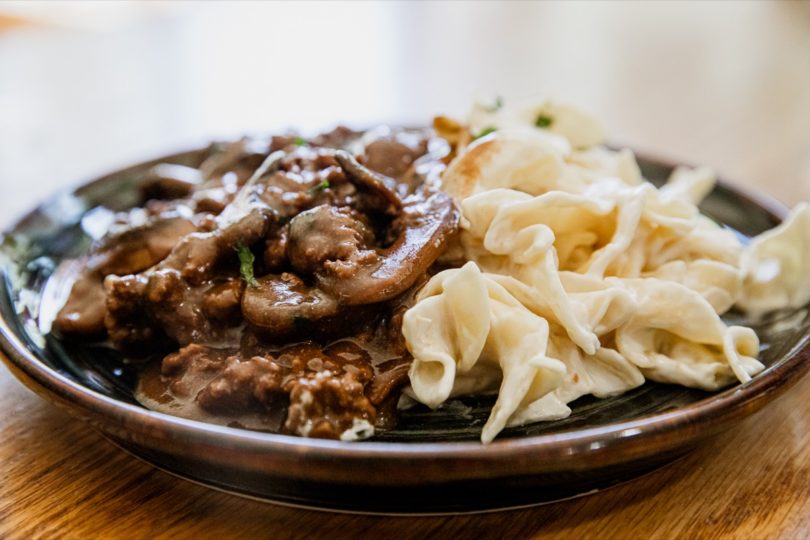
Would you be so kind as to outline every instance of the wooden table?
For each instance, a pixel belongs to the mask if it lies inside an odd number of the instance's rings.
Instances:
[[[405,518],[345,515],[280,507],[224,494],[176,478],[139,461],[110,444],[96,432],[37,397],[12,378],[8,371],[0,368],[0,537],[13,539],[46,538],[198,539],[203,538],[357,538],[366,536],[401,540],[434,537],[473,538],[808,538],[810,532],[810,376],[784,396],[734,429],[679,461],[639,479],[590,496],[531,509],[464,516]]]
[[[166,13],[123,20],[99,2],[97,20],[88,6],[76,17],[83,28],[25,26],[0,34],[0,217],[4,222],[66,183],[211,136],[295,125],[313,129],[343,119],[367,124],[377,120],[423,121],[435,112],[462,113],[473,91],[501,92],[508,97],[538,93],[579,103],[602,118],[614,140],[678,160],[711,164],[736,181],[792,203],[810,196],[810,2],[683,3],[456,3],[446,4],[254,4],[238,6],[173,4]],[[410,518],[352,516],[284,508],[219,493],[162,473],[113,447],[95,432],[27,391],[0,366],[0,538],[111,538],[344,537],[675,538],[810,538],[810,377],[751,419],[678,462],[645,477],[595,495],[533,509],[471,516]],[[349,84],[342,65],[323,61],[324,50],[337,57],[357,59]],[[295,54],[273,54],[290,43]],[[307,36],[299,35],[300,20],[306,20]],[[52,6],[38,9],[53,21]],[[322,34],[328,47],[309,37]]]

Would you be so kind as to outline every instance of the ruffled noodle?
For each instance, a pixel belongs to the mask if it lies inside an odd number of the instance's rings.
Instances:
[[[454,394],[482,392],[500,383],[497,400],[482,433],[482,441],[489,442],[502,430],[514,413],[559,386],[566,371],[565,364],[545,355],[549,333],[548,323],[525,308],[501,286],[484,276],[474,263],[468,263],[460,269],[445,271],[433,277],[420,293],[417,304],[406,312],[403,324],[403,334],[414,357],[409,373],[413,398],[434,408]]]
[[[772,230],[766,232],[753,240],[743,259],[742,268],[745,277],[743,293],[738,303],[740,307],[757,316],[772,310],[788,307],[796,308],[806,305],[810,299],[810,206],[806,203],[799,203],[781,225]]]
[[[564,157],[570,153],[570,147],[566,140],[554,135],[524,128],[502,130],[495,136],[489,136],[478,139],[466,148],[463,159],[453,160],[443,176],[442,189],[459,200],[474,194],[498,188],[513,188],[527,193],[538,194],[559,188],[565,164]]]
[[[804,305],[810,298],[810,206],[800,206],[782,226],[754,240],[746,251],[736,234],[700,214],[697,205],[714,188],[715,176],[709,168],[677,168],[661,189],[644,182],[632,152],[604,149],[601,132],[593,121],[564,105],[547,103],[539,106],[495,111],[478,108],[469,123],[474,130],[492,126],[498,130],[474,142],[449,165],[443,176],[443,188],[456,198],[462,210],[460,248],[468,262],[463,268],[442,272],[429,281],[404,319],[403,332],[413,357],[409,395],[434,408],[453,396],[498,390],[498,398],[481,436],[487,443],[504,427],[564,417],[571,413],[568,403],[584,395],[610,397],[641,385],[647,379],[709,390],[748,380],[765,367],[757,359],[760,342],[752,329],[726,325],[719,316],[737,303],[755,314],[779,307]],[[531,128],[538,113],[552,119],[545,129]]]
[[[756,358],[759,351],[759,341],[753,330],[741,327],[727,327],[712,307],[702,296],[678,283],[649,278],[622,280],[622,285],[634,293],[638,307],[633,317],[616,330],[615,339],[619,353],[642,370],[645,377],[659,382],[672,383],[709,390],[715,390],[731,383],[736,379],[743,383],[749,381],[751,376],[765,368]]]

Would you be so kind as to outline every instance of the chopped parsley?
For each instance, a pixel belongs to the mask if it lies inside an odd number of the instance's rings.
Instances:
[[[485,128],[479,133],[475,135],[474,139],[477,139],[485,136],[496,131],[495,127],[490,126]]]
[[[537,115],[534,123],[536,127],[541,128],[548,128],[552,126],[554,120],[553,117],[543,113]]]
[[[325,179],[310,190],[312,193],[316,193],[324,190],[329,188],[331,186],[330,185],[329,181]]]
[[[242,244],[238,244],[235,248],[237,252],[240,263],[240,272],[242,277],[248,286],[257,286],[257,282],[254,275],[254,267],[255,257],[251,250],[246,246]]]
[[[293,141],[296,146],[308,146],[308,141],[304,138],[300,136],[296,136]]]

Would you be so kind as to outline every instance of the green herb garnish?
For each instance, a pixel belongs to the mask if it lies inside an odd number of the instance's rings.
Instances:
[[[240,263],[240,272],[242,277],[248,285],[254,287],[258,285],[254,275],[254,267],[255,257],[251,250],[246,246],[242,244],[238,244],[235,248],[237,252]]]
[[[328,180],[324,180],[309,190],[313,193],[316,193],[324,190],[330,187],[330,184]]]
[[[304,138],[299,136],[296,136],[293,141],[296,146],[306,146],[310,143]]]
[[[496,128],[491,126],[485,128],[479,133],[474,137],[474,139],[478,139],[496,131]]]
[[[541,128],[546,128],[550,127],[553,123],[553,117],[540,112],[537,116],[534,123],[536,127]]]

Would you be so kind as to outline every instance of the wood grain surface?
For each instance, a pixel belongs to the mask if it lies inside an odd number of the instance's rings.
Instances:
[[[710,164],[735,181],[792,203],[810,196],[810,2],[593,2],[286,4],[145,3],[116,8],[107,3],[84,4],[73,10],[64,3],[19,3],[4,17],[0,0],[0,218],[4,224],[42,198],[69,183],[218,136],[271,130],[291,124],[310,130],[333,122],[422,121],[437,112],[462,113],[475,92],[519,97],[536,94],[568,100],[600,116],[614,140],[674,160]],[[599,494],[531,509],[466,516],[399,518],[334,514],[279,507],[214,491],[165,474],[117,449],[90,428],[31,393],[0,366],[0,539],[305,538],[735,538],[810,538],[810,377],[733,430],[666,468]],[[54,27],[11,25],[26,7],[36,16],[81,22]],[[346,85],[344,64],[321,61],[326,50],[336,57],[362,59]],[[277,54],[291,44],[295,54]]]

